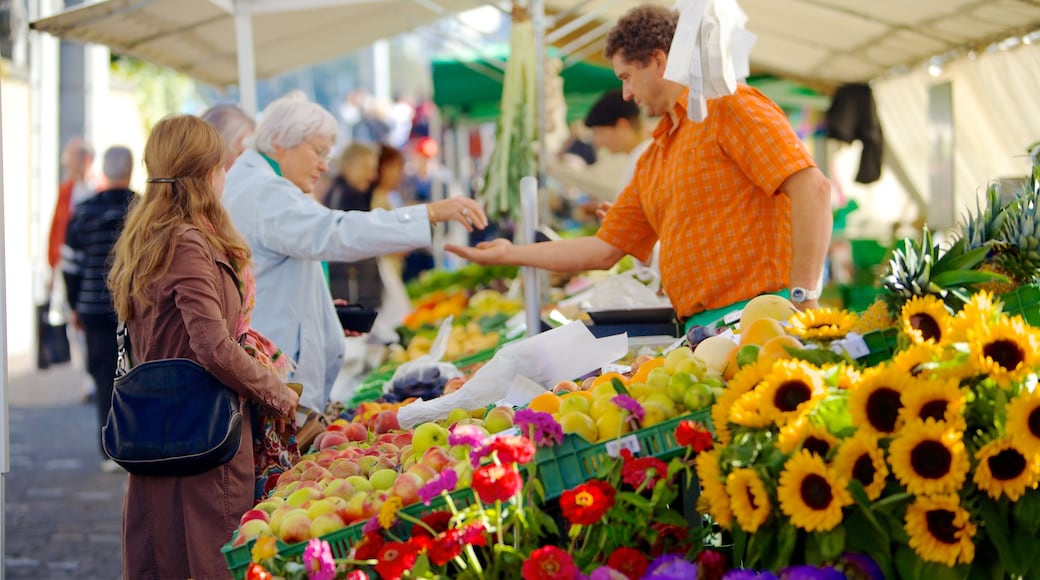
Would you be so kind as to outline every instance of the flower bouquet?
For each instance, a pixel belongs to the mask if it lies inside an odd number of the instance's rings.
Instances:
[[[845,553],[863,554],[875,560],[886,578],[1032,577],[1040,572],[1032,556],[1040,545],[1040,393],[1035,391],[1040,334],[1019,317],[1007,315],[988,292],[976,293],[955,316],[938,296],[913,297],[901,307],[900,323],[907,346],[889,361],[862,370],[849,363],[813,364],[803,360],[784,360],[747,366],[734,377],[711,413],[718,444],[695,459],[702,488],[702,507],[733,536],[735,561],[776,572],[792,563],[822,565],[839,561]]]

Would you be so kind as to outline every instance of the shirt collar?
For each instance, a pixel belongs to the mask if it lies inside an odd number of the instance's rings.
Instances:
[[[673,107],[667,114],[663,116],[653,132],[653,138],[656,139],[674,134],[681,124],[683,120],[687,118],[687,104],[689,92],[689,88],[685,88],[678,97]]]
[[[271,167],[278,176],[283,176],[279,163],[274,159],[266,154],[258,150],[258,152],[263,158]]]

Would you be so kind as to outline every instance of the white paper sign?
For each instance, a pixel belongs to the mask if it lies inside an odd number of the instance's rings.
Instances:
[[[614,457],[618,457],[623,449],[627,449],[631,451],[633,455],[638,455],[641,450],[638,438],[634,435],[628,435],[617,439],[613,439],[606,442],[605,447],[609,456]]]

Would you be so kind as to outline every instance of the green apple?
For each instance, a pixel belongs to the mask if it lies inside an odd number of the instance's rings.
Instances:
[[[485,427],[489,433],[497,433],[513,427],[513,410],[509,408],[499,406],[489,411],[485,419]]]
[[[469,412],[465,409],[457,408],[450,411],[447,416],[446,421],[448,425],[452,425],[464,420],[466,420],[470,418]]]
[[[412,439],[413,452],[420,456],[428,449],[435,446],[441,446],[443,447],[448,445],[449,434],[448,430],[435,423],[428,422],[419,425],[415,430]]]
[[[714,399],[712,387],[707,384],[701,382],[691,385],[686,391],[682,401],[688,410],[693,411],[703,409],[708,407],[712,404]]]
[[[685,358],[678,363],[676,367],[676,372],[687,372],[695,377],[699,377],[705,374],[706,368],[703,362],[698,359],[691,356],[690,358]]]
[[[702,376],[699,382],[704,383],[708,385],[713,388],[717,388],[722,389],[726,387],[725,381],[721,377],[714,375]]]
[[[736,361],[739,369],[747,365],[755,363],[757,361],[760,349],[759,345],[751,344],[745,344],[747,345],[740,346],[736,355]]]
[[[696,382],[695,377],[689,373],[680,371],[672,375],[669,382],[667,390],[667,394],[674,402],[678,403],[682,402],[687,389]]]
[[[673,374],[678,371],[680,362],[693,359],[693,351],[687,347],[680,347],[673,350],[666,355],[662,368],[670,374]]]
[[[375,470],[369,477],[369,481],[374,489],[379,490],[387,490],[391,488],[397,476],[397,471],[387,468]]]
[[[359,492],[365,492],[372,491],[373,487],[370,481],[366,477],[354,475],[346,478],[346,481],[351,484],[351,485],[355,491],[355,495]]]
[[[671,373],[662,367],[658,367],[650,371],[647,377],[647,385],[651,391],[658,392],[666,392],[671,377]]]

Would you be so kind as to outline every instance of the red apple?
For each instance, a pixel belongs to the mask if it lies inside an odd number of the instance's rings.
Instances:
[[[349,441],[366,441],[368,438],[368,432],[364,425],[356,422],[352,422],[347,425],[345,429],[345,433]]]
[[[326,432],[324,437],[319,444],[316,440],[314,446],[321,450],[326,450],[346,443],[349,441],[345,433],[335,432]]]
[[[407,505],[419,502],[419,497],[418,493],[425,483],[416,473],[404,473],[397,476],[393,483],[390,490],[391,494],[401,498],[403,505]]]
[[[355,491],[352,485],[344,478],[342,479],[331,479],[326,485],[323,491],[323,497],[328,498],[336,497],[348,500],[354,495]]]
[[[295,544],[310,539],[310,533],[311,521],[304,510],[295,510],[285,516],[281,523],[278,534],[279,538],[284,542],[288,544]]]
[[[303,481],[312,481],[317,482],[328,477],[333,477],[329,470],[316,464],[314,466],[309,468],[300,475],[300,479]]]
[[[445,468],[450,466],[456,461],[444,448],[435,446],[426,450],[419,462],[427,465],[439,473]]]
[[[269,522],[269,516],[268,512],[263,510],[254,508],[245,512],[240,519],[240,526],[251,520],[255,519],[259,519],[265,522]]]
[[[344,479],[347,477],[355,475],[360,475],[362,471],[356,460],[342,458],[336,460],[329,466],[329,470],[334,478]]]
[[[391,442],[401,448],[412,444],[412,432],[405,432],[403,433],[395,433]]]
[[[386,433],[392,430],[396,430],[401,428],[398,420],[397,413],[391,410],[383,410],[375,417],[374,426],[375,433],[380,434]]]
[[[360,491],[356,493],[348,500],[346,505],[338,512],[342,519],[349,525],[364,519],[364,514],[363,505],[368,493]]]
[[[437,472],[429,466],[421,463],[416,463],[407,469],[404,473],[410,473],[418,476],[423,482],[427,482],[437,476]]]

